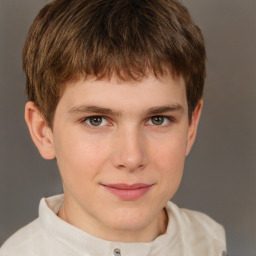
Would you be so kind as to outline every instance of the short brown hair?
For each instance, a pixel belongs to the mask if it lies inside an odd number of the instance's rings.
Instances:
[[[205,76],[205,61],[206,57],[203,37],[200,30],[192,20],[188,11],[182,4],[175,0],[61,0],[57,0],[48,4],[39,12],[30,29],[23,53],[23,67],[27,77],[26,86],[28,99],[35,102],[42,112],[47,123],[51,126],[54,113],[63,89],[63,84],[71,80],[81,77],[95,76],[100,79],[114,75],[123,80],[139,80],[151,73],[158,77],[168,73],[174,75],[182,75],[186,83],[186,91],[190,118],[198,102],[202,98]]]

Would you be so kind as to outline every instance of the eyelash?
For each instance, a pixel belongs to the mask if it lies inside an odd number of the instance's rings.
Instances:
[[[85,118],[81,119],[81,121],[80,121],[82,124],[87,126],[91,128],[103,127],[108,125],[109,123],[111,127],[111,123],[107,117],[99,115],[95,115],[93,116],[89,116]],[[171,125],[174,121],[175,123],[175,118],[171,116],[159,115],[155,115],[148,118],[147,117],[146,125],[158,127],[165,127]],[[103,124],[103,126],[101,122],[99,125],[94,125],[90,123],[89,122],[94,118],[100,118],[104,121],[108,123],[107,124]],[[163,123],[165,123],[165,124],[160,124],[158,125],[153,123],[152,120],[154,118],[164,118]],[[167,122],[168,122],[167,125],[166,122]]]
[[[105,126],[108,124],[103,124],[103,126],[101,122],[99,125],[94,125],[89,123],[92,119],[100,118],[105,121],[105,122],[110,123],[106,117],[98,115],[94,115],[96,116],[90,116],[82,119],[81,122],[82,123],[87,126],[92,128],[96,127],[100,127]],[[88,124],[87,122],[88,121]]]
[[[148,125],[150,125],[158,127],[164,127],[168,126],[174,122],[175,120],[172,116],[156,115],[151,117],[150,117],[147,122],[147,123],[150,122],[152,123],[150,124]],[[161,118],[165,119],[162,121],[164,122],[158,125],[153,123],[153,118]]]

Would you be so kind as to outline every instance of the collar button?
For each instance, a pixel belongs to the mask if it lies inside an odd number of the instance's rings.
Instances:
[[[114,256],[121,256],[121,250],[117,248],[115,250],[114,248],[113,255]]]

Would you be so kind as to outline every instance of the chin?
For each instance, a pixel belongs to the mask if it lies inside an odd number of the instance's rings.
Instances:
[[[115,214],[113,214],[109,220],[109,224],[112,228],[121,230],[125,231],[136,231],[141,230],[147,227],[150,223],[154,221],[154,216],[153,218],[152,214],[147,214],[151,211],[146,211],[146,212],[141,209],[139,210],[134,210],[128,209],[130,210],[124,210]]]

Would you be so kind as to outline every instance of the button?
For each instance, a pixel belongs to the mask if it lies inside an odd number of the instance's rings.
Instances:
[[[114,248],[113,255],[114,256],[121,256],[121,250],[117,248],[115,250]]]

